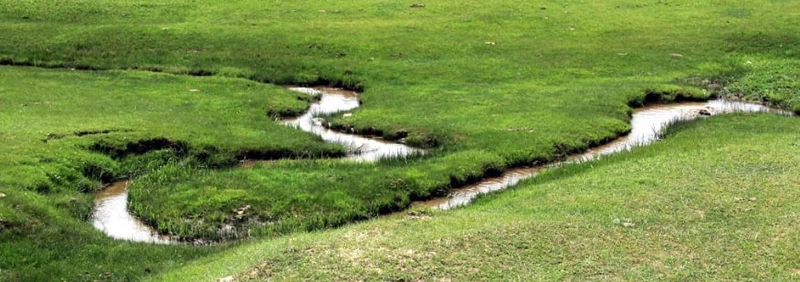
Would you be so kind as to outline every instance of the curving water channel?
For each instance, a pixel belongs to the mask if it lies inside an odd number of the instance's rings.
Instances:
[[[114,182],[96,194],[94,211],[91,217],[91,222],[94,227],[102,231],[114,239],[161,244],[167,244],[171,242],[170,238],[166,236],[162,236],[151,227],[132,215],[127,209],[128,190],[129,180]]]
[[[533,167],[506,170],[502,176],[485,179],[477,183],[453,190],[446,197],[413,203],[417,206],[421,206],[444,210],[449,209],[467,204],[480,195],[504,189],[515,185],[521,181],[535,176],[544,169],[569,163],[582,162],[593,160],[602,156],[629,150],[638,146],[645,146],[658,140],[660,134],[671,122],[696,119],[705,116],[737,112],[773,112],[781,114],[791,114],[762,105],[718,99],[705,102],[691,102],[668,104],[655,104],[635,109],[631,121],[632,130],[629,134],[604,145],[593,148],[583,153],[570,156],[564,161]]]
[[[318,117],[349,111],[359,107],[360,103],[356,92],[330,88],[311,88],[295,87],[290,90],[320,97],[320,101],[312,104],[309,110],[300,117],[283,121],[283,124],[320,136],[324,141],[339,144],[348,149],[348,154],[345,158],[350,160],[362,162],[373,162],[382,158],[397,157],[405,157],[417,154],[424,154],[423,150],[411,147],[405,145],[376,138],[371,138],[353,134],[344,133],[330,129],[324,126],[324,121]]]
[[[504,189],[514,185],[525,179],[535,177],[542,169],[571,162],[583,162],[602,156],[649,144],[657,140],[664,127],[676,120],[686,120],[695,119],[705,115],[713,115],[734,112],[763,112],[774,111],[767,107],[760,105],[722,100],[713,100],[705,103],[682,103],[646,106],[635,110],[631,121],[632,125],[631,133],[603,146],[596,147],[584,153],[571,156],[565,161],[536,167],[507,169],[501,177],[487,178],[477,183],[453,190],[445,197],[414,203],[417,206],[423,206],[444,210],[467,204],[479,195]],[[319,101],[312,104],[308,112],[299,117],[281,121],[285,125],[318,135],[325,141],[342,145],[348,149],[348,154],[345,159],[360,162],[373,162],[382,158],[407,156],[425,154],[423,150],[384,140],[335,131],[327,128],[320,117],[349,111],[359,107],[360,103],[355,92],[329,88],[312,88],[296,87],[291,90],[321,97]],[[173,242],[168,237],[160,235],[147,225],[135,217],[127,211],[128,185],[129,181],[121,181],[111,185],[96,196],[95,207],[91,220],[93,225],[115,239],[163,244]]]

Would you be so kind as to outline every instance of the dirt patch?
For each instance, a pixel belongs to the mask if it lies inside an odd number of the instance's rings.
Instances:
[[[140,155],[149,152],[158,150],[169,149],[174,150],[179,155],[184,155],[188,153],[189,147],[186,143],[179,141],[174,141],[162,137],[156,138],[148,139],[126,144],[121,146],[109,143],[102,140],[89,147],[90,150],[102,153],[110,156],[115,159],[121,159],[129,155]]]
[[[114,133],[119,132],[133,132],[133,130],[127,129],[106,129],[104,130],[84,130],[76,131],[72,133],[48,133],[42,140],[43,143],[46,143],[51,140],[56,140],[61,139],[72,136],[77,137],[81,137],[93,135],[98,135]]]

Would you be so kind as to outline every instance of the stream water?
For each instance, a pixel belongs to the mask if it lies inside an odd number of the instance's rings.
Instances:
[[[413,205],[445,210],[467,204],[479,195],[504,189],[515,185],[525,179],[534,177],[542,170],[546,168],[570,163],[590,161],[599,157],[631,149],[638,146],[645,146],[658,140],[660,133],[672,122],[679,120],[693,120],[704,116],[738,112],[768,112],[772,111],[784,113],[762,105],[724,100],[712,100],[707,102],[693,102],[651,105],[635,109],[631,121],[632,129],[629,134],[604,145],[593,148],[583,153],[570,156],[565,161],[533,167],[512,169],[508,170],[500,177],[488,178],[477,183],[453,190],[445,197],[415,203]]]
[[[672,121],[695,119],[705,115],[713,115],[734,112],[764,112],[772,110],[766,106],[721,100],[713,100],[705,103],[682,103],[646,106],[635,110],[631,121],[632,125],[631,133],[605,145],[594,148],[582,154],[573,155],[563,162],[534,167],[508,169],[502,176],[485,179],[477,183],[453,190],[445,197],[414,203],[414,205],[442,209],[448,209],[467,204],[481,194],[501,190],[517,184],[522,180],[536,176],[542,169],[571,162],[583,162],[602,156],[630,149],[636,146],[645,146],[657,140],[661,131]],[[308,112],[299,117],[282,121],[285,125],[318,135],[325,141],[340,144],[348,148],[348,154],[345,159],[361,162],[373,162],[383,158],[412,156],[425,153],[423,150],[384,140],[340,132],[326,128],[320,116],[339,114],[358,108],[360,103],[355,92],[329,88],[305,88],[297,87],[289,89],[311,95],[320,96],[320,100],[312,104]],[[138,242],[161,243],[173,242],[167,237],[160,235],[147,225],[135,217],[127,211],[128,185],[129,181],[120,181],[111,185],[96,196],[96,204],[91,220],[93,225],[113,238]]]
[[[102,231],[112,238],[123,240],[161,244],[166,244],[172,241],[168,237],[160,235],[151,227],[132,215],[127,209],[128,189],[129,180],[112,183],[96,194],[94,211],[91,217],[92,226]]]

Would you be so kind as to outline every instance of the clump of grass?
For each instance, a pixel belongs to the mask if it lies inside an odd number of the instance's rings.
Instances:
[[[728,95],[739,97],[744,99],[753,100],[791,111],[800,112],[800,77],[800,61],[794,59],[790,59],[763,57],[755,57],[748,60],[747,66],[750,71],[732,84],[727,90]]]
[[[485,154],[462,153],[440,158],[427,156],[420,159],[391,158],[375,163],[354,163],[335,160],[301,161],[281,161],[246,169],[214,170],[199,169],[187,163],[169,165],[137,179],[131,186],[130,200],[133,211],[162,232],[187,240],[199,239],[219,240],[281,235],[292,232],[324,229],[397,211],[406,207],[413,201],[443,195],[452,188],[471,183],[487,175],[498,175],[504,168],[502,161]],[[246,206],[250,207],[239,215],[238,210]],[[414,163],[413,169],[408,168],[409,163]],[[231,225],[232,230],[221,231]]]

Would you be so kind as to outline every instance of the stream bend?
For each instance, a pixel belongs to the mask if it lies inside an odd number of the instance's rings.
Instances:
[[[504,189],[517,184],[521,181],[536,176],[542,169],[567,163],[588,161],[603,156],[631,149],[636,146],[644,146],[658,140],[660,134],[669,123],[678,120],[690,120],[705,116],[736,112],[776,112],[762,105],[722,100],[712,100],[707,102],[700,102],[654,105],[635,109],[631,122],[633,130],[627,135],[619,138],[605,145],[593,148],[585,153],[569,156],[566,161],[534,167],[507,169],[502,176],[485,179],[477,183],[453,190],[445,197],[413,203],[415,205],[445,210],[467,204],[479,195]],[[374,162],[383,158],[402,157],[424,154],[424,150],[376,138],[367,137],[335,131],[327,128],[318,116],[330,115],[355,109],[361,105],[355,92],[329,88],[317,88],[295,87],[290,90],[321,97],[319,101],[312,104],[306,113],[296,118],[280,121],[284,124],[320,136],[324,141],[342,145],[348,149],[347,160],[359,162]],[[91,219],[92,225],[114,239],[161,244],[175,243],[169,237],[161,235],[152,228],[131,214],[127,208],[129,180],[112,183],[104,190],[96,194],[95,206]]]

